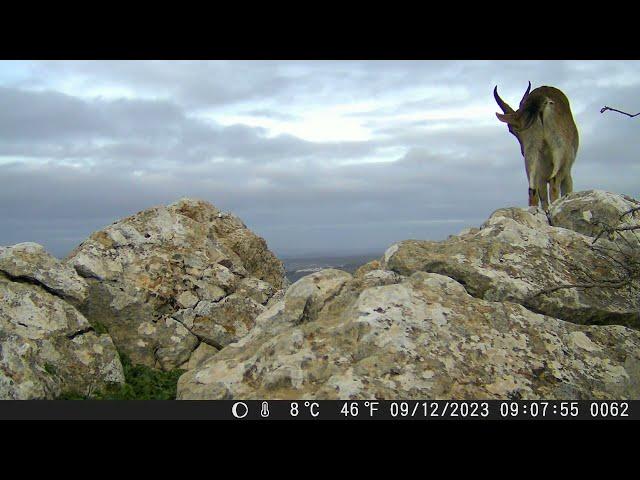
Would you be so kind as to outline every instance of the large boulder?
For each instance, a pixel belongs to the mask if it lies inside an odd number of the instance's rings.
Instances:
[[[583,198],[591,198],[591,211],[605,211],[608,207],[597,202],[604,198],[609,206],[614,195],[594,195],[575,195],[552,205],[550,214],[565,227],[551,226],[543,210],[532,208],[506,208],[498,210],[478,229],[471,229],[441,242],[414,240],[403,241],[391,246],[382,259],[384,268],[403,275],[409,275],[421,271],[445,275],[461,283],[471,295],[487,300],[516,302],[534,311],[575,323],[586,324],[618,324],[640,329],[640,284],[638,279],[626,282],[625,258],[618,245],[605,236],[597,241],[584,233],[593,234],[578,220],[584,216]],[[640,251],[629,251],[629,246],[625,243],[627,253],[639,255]],[[625,200],[618,196],[620,203]]]
[[[237,342],[229,345],[179,378],[177,399],[640,399],[640,332],[620,326],[583,326],[535,313],[516,303],[505,301],[491,301],[471,296],[463,285],[449,277],[434,273],[416,272],[404,277],[391,271],[373,270],[356,278],[336,270],[326,270],[303,278],[291,286],[284,298],[259,316],[254,329]]]
[[[105,386],[124,382],[123,369],[116,349],[109,335],[97,333],[87,320],[70,302],[86,298],[88,286],[75,271],[48,254],[41,245],[29,243],[0,248],[0,399],[53,399],[65,392],[88,396]]]
[[[207,202],[189,199],[183,199],[171,205],[152,208],[123,219],[92,235],[72,252],[66,260],[89,284],[89,295],[78,306],[91,322],[105,326],[118,348],[135,363],[168,370],[178,367],[188,368],[191,354],[204,342],[217,349],[237,340],[252,328],[256,316],[261,313],[272,296],[284,287],[284,269],[282,263],[268,250],[265,240],[253,233],[235,216],[222,212]]]
[[[574,192],[556,201],[550,206],[549,215],[551,225],[569,229],[591,237],[596,237],[602,230],[603,224],[610,227],[616,227],[620,226],[627,227],[640,225],[640,211],[633,215],[624,215],[631,210],[640,208],[640,202],[626,195],[621,195],[601,190],[587,190],[589,191]],[[628,240],[637,242],[639,238],[627,232],[625,236]]]

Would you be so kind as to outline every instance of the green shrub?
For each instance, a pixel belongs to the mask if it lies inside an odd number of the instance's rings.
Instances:
[[[57,370],[55,366],[48,362],[44,364],[44,371],[50,375],[55,375],[57,374]]]
[[[96,320],[94,320],[91,324],[94,329],[94,330],[97,335],[108,334],[108,330],[104,324]]]

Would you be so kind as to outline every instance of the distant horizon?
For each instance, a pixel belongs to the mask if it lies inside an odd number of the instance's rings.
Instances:
[[[382,257],[386,249],[383,249],[379,251],[375,251],[343,253],[337,254],[333,252],[305,252],[293,255],[278,255],[274,252],[280,260],[298,260],[305,259],[309,260],[344,259],[352,259],[362,257]]]
[[[496,210],[503,208],[529,208],[522,205],[506,205],[500,206],[493,210],[483,219],[472,220],[458,228],[450,229],[437,235],[417,236],[407,236],[396,239],[381,247],[339,248],[312,249],[301,247],[297,249],[290,249],[284,250],[273,248],[267,240],[267,248],[281,260],[348,259],[355,257],[382,257],[387,249],[393,244],[401,241],[410,240],[443,241],[451,235],[455,235],[466,228],[479,227]],[[59,259],[67,257],[70,253],[93,233],[103,230],[114,223],[148,209],[160,206],[156,204],[138,211],[125,213],[119,217],[90,232],[87,236],[80,239],[67,250],[63,251],[49,248],[46,243],[31,239],[26,239],[11,243],[0,243],[0,247],[13,245],[18,243],[31,242],[42,244],[50,254]],[[247,225],[252,232],[263,238],[260,232]],[[624,192],[611,192],[613,193],[629,195]],[[179,198],[195,198],[183,196]],[[227,212],[238,216],[233,212]],[[170,202],[164,206],[174,203]],[[180,200],[176,197],[175,201]],[[451,222],[455,224],[460,222]],[[238,217],[245,223],[243,219]]]

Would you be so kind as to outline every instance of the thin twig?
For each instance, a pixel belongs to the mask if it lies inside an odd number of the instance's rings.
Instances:
[[[631,231],[640,230],[640,225],[632,225],[634,226],[617,227],[610,230],[617,232]]]
[[[636,211],[640,211],[640,207],[635,207],[625,212],[620,216],[620,220],[621,220],[625,217],[624,216],[631,214],[633,217],[633,215]]]
[[[604,222],[598,221],[594,224],[600,226],[600,230],[592,242],[592,250],[606,257],[625,272],[623,276],[616,279],[595,281],[591,274],[587,273],[586,275],[592,282],[586,283],[564,284],[542,290],[528,298],[532,299],[541,295],[546,295],[562,289],[578,288],[579,289],[602,288],[611,288],[618,289],[627,286],[631,289],[631,285],[640,275],[640,265],[634,245],[626,238],[622,232],[631,232],[635,237],[636,231],[640,230],[640,225],[624,226],[613,227]],[[596,242],[605,234],[609,234],[613,248],[601,244],[596,246]],[[640,207],[634,207],[620,216],[620,222],[627,215],[640,211]],[[622,250],[620,241],[614,243],[615,237],[611,238],[611,234],[616,235],[624,241],[627,252]],[[607,252],[607,251],[620,255],[620,260]],[[584,273],[586,273],[581,267],[577,268]]]
[[[628,231],[633,232],[640,229],[640,225],[636,225],[621,227],[611,227],[603,223],[599,223],[602,229],[594,239],[591,244],[595,244],[598,239],[600,239],[603,234],[607,233],[611,234],[612,233],[618,233]],[[624,238],[621,234],[620,236]]]
[[[600,111],[600,113],[603,113],[608,110],[617,112],[628,116],[632,118],[636,116],[640,115],[640,112],[637,113],[632,115],[626,112],[621,111],[607,106],[604,106]]]

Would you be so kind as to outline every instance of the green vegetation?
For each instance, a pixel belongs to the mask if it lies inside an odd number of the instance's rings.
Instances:
[[[94,320],[91,324],[94,329],[95,333],[98,335],[104,334],[108,334],[108,331],[106,327],[103,323]]]
[[[54,365],[53,365],[50,363],[45,363],[44,366],[44,371],[50,375],[56,375],[57,371],[57,370]]]
[[[82,400],[86,399],[105,400],[172,400],[176,398],[178,379],[186,370],[177,369],[166,371],[157,370],[143,365],[133,365],[126,355],[119,353],[125,376],[125,383],[121,385],[114,384],[101,390],[86,394],[75,392],[65,392],[58,397],[59,400]]]

